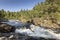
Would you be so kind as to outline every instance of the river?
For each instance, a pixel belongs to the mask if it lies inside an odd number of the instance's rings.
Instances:
[[[44,37],[42,38],[47,38],[56,39],[60,39],[60,34],[58,34],[54,33],[54,31],[50,29],[46,29],[42,27],[33,25],[33,24],[30,25],[30,29],[28,28],[29,29],[25,28],[21,28],[26,24],[19,21],[11,20],[8,21],[10,22],[3,22],[8,24],[16,27],[15,33],[19,33],[25,35],[31,36],[35,38]]]

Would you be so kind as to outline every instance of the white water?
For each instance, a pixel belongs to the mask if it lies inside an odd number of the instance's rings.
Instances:
[[[16,29],[16,31],[14,32],[24,34],[29,36],[36,37],[40,37],[49,38],[56,39],[60,39],[60,34],[56,34],[51,30],[42,28],[38,26],[31,25],[32,29]]]
[[[30,25],[30,28],[32,29],[21,29],[23,28],[17,29],[14,31],[17,33],[24,34],[29,36],[36,37],[40,37],[49,38],[60,39],[60,34],[53,33],[55,32],[49,29],[45,29],[41,27],[33,25]],[[10,22],[5,22],[5,23],[15,26],[19,27],[20,25],[22,27],[24,24],[22,22],[14,21],[8,21]]]

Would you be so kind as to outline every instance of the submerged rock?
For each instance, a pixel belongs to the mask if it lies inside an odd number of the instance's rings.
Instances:
[[[0,23],[0,31],[1,33],[5,33],[14,32],[15,31],[15,27],[7,24],[5,23]]]

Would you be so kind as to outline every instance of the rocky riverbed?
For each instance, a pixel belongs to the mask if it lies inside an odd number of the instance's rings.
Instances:
[[[25,23],[25,24],[21,22],[17,21],[2,22],[2,23],[0,23],[0,40],[60,40],[60,33],[55,33],[56,32],[50,29],[45,29],[46,28],[40,27],[40,26],[36,26],[32,24]],[[27,26],[26,28],[25,26]],[[20,24],[20,25],[19,24]],[[24,27],[23,26],[24,26]],[[28,27],[28,28],[27,27]],[[2,28],[2,29],[1,28]],[[12,29],[13,28],[13,29]]]
[[[4,33],[0,34],[0,40],[57,40],[55,39],[48,38],[38,37],[34,37],[25,35],[13,33]]]

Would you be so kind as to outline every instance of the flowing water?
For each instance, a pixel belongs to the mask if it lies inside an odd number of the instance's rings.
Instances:
[[[41,37],[46,38],[59,39],[60,39],[60,34],[59,34],[53,33],[55,32],[50,29],[46,29],[39,26],[31,25],[30,24],[30,29],[28,28],[29,29],[23,28],[22,30],[21,26],[22,28],[25,24],[21,22],[15,21],[10,20],[9,22],[3,22],[11,25],[12,25],[16,27],[15,33],[19,33],[25,35],[31,36],[36,38]],[[18,28],[19,28],[19,29],[18,30]]]

